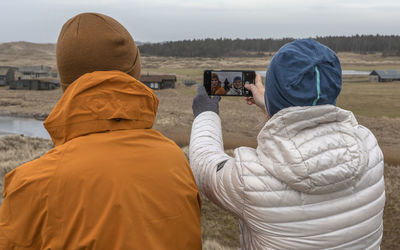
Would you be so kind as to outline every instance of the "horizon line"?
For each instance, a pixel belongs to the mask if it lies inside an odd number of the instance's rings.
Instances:
[[[153,44],[173,42],[191,41],[198,40],[208,40],[206,39],[217,40],[222,39],[222,40],[226,39],[235,40],[259,40],[257,39],[265,40],[269,39],[274,40],[278,40],[291,39],[295,40],[302,39],[309,39],[307,38],[315,39],[333,37],[345,37],[368,36],[377,36],[388,37],[393,36],[397,37],[400,36],[400,34],[382,34],[376,33],[378,34],[364,34],[342,35],[336,35],[316,36],[294,37],[282,37],[278,38],[268,37],[241,38],[237,37],[236,38],[226,37],[221,37],[215,38],[217,37],[196,38],[192,38],[176,40],[169,40],[150,42],[152,41],[143,41],[135,40],[135,43],[146,44]],[[33,42],[25,40],[19,40],[15,41],[0,41],[0,44],[15,43],[25,43],[38,44],[42,44],[53,45],[58,43],[56,42]]]

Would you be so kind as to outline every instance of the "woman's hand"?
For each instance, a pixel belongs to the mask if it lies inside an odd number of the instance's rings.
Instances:
[[[266,108],[264,97],[265,89],[262,83],[261,75],[257,74],[256,75],[255,80],[255,84],[250,84],[246,83],[244,87],[252,92],[253,97],[246,97],[247,104],[251,105],[256,104],[269,118],[269,115]]]
[[[221,98],[220,96],[215,96],[211,98],[208,95],[203,85],[201,83],[198,87],[198,92],[196,96],[194,97],[192,107],[193,113],[196,118],[200,113],[207,111],[212,111],[218,114],[219,114],[219,102]]]

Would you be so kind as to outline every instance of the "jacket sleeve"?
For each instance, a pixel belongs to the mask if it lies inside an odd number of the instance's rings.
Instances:
[[[0,207],[0,249],[10,249],[26,247],[36,247],[36,245],[40,240],[40,229],[43,224],[46,213],[44,207],[44,203],[39,194],[41,193],[42,186],[36,181],[32,181],[29,177],[24,175],[24,172],[17,168],[6,175],[3,196],[4,198]]]
[[[240,171],[240,168],[235,159],[224,153],[221,128],[221,122],[219,117],[215,112],[208,111],[202,113],[195,118],[192,127],[189,151],[190,164],[198,186],[201,192],[209,199],[221,207],[235,214],[240,217],[243,210],[243,183]]]

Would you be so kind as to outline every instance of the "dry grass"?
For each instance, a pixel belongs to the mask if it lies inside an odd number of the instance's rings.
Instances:
[[[5,174],[18,166],[24,163],[32,160],[38,158],[46,152],[53,147],[53,146],[50,140],[20,136],[8,136],[0,137],[0,190],[3,191],[4,176]],[[1,205],[2,196],[0,198],[0,203]]]
[[[238,248],[240,244],[239,237],[239,228],[238,221],[235,217],[223,210],[222,210],[203,196],[202,197],[201,225],[202,227],[202,237],[203,241],[209,241],[217,243],[222,246],[232,248]],[[207,249],[219,249],[217,248],[211,248],[212,244]]]
[[[221,245],[218,241],[214,240],[206,240],[204,241],[203,242],[203,250],[232,250],[237,249],[239,248],[235,247],[234,248]]]
[[[9,115],[23,117],[34,118],[42,120],[46,118],[62,95],[61,89],[50,90],[46,91],[16,90],[10,90],[8,86],[0,86],[0,115]]]
[[[391,68],[396,69],[400,69],[400,61],[398,56],[388,57],[382,57],[381,53],[362,54],[358,54],[346,52],[341,52],[337,54],[344,69],[363,70],[369,71],[375,69],[386,69]]]
[[[363,82],[353,83],[348,83],[345,81],[343,85],[343,89],[338,99],[338,105],[346,109],[351,110],[357,115],[370,117],[379,117],[400,118],[400,82],[380,83]]]
[[[383,241],[381,245],[381,249],[394,250],[399,249],[400,243],[400,185],[400,165],[396,166],[392,166],[385,164],[385,173],[386,201],[384,213],[384,228]]]
[[[384,159],[385,163],[391,166],[400,166],[400,162],[399,159],[400,159],[399,155],[399,151],[392,150],[390,149],[385,149],[385,148],[383,149],[384,155]]]
[[[362,116],[358,116],[357,118],[360,124],[364,125],[371,130],[376,137],[381,148],[384,154],[385,159],[385,163],[396,166],[400,166],[400,118],[393,119],[385,118],[379,118],[379,119],[368,117]]]

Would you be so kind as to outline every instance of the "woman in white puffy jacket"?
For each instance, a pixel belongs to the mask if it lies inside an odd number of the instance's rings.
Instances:
[[[382,218],[385,201],[385,192],[383,174],[384,163],[382,153],[373,134],[366,128],[358,124],[352,112],[336,107],[336,101],[341,89],[341,69],[339,60],[332,50],[311,39],[294,41],[282,47],[273,58],[268,68],[265,85],[265,93],[260,76],[256,76],[256,85],[246,85],[253,93],[253,97],[247,99],[249,104],[257,104],[270,118],[257,137],[258,145],[256,149],[245,147],[235,149],[233,158],[224,153],[218,105],[219,97],[210,99],[202,85],[192,104],[195,117],[192,128],[190,147],[190,163],[199,188],[210,200],[239,217],[241,249],[379,249],[383,230]]]

